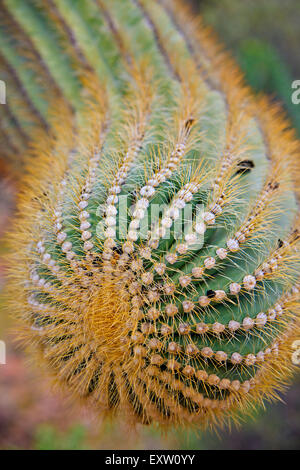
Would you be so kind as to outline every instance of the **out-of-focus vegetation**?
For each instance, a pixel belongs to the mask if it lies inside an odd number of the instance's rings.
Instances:
[[[35,437],[35,450],[87,450],[88,448],[85,444],[85,442],[87,431],[85,427],[79,424],[72,427],[65,433],[58,432],[54,426],[44,425],[40,426],[37,430]]]
[[[255,420],[249,420],[238,430],[220,431],[218,436],[214,433],[200,433],[183,431],[162,436],[152,427],[146,428],[138,427],[135,431],[123,425],[108,423],[104,425],[86,411],[75,409],[67,404],[66,397],[52,393],[47,382],[43,383],[38,372],[31,367],[20,353],[16,353],[8,334],[8,317],[0,313],[0,339],[6,339],[8,346],[8,364],[0,368],[0,448],[69,449],[240,449],[295,449],[300,447],[300,376],[284,397],[284,403],[268,405],[265,412],[259,411]],[[300,14],[300,0],[204,0],[188,0],[193,4],[195,11],[200,11],[207,23],[213,26],[221,39],[233,53],[244,71],[248,82],[255,90],[269,93],[282,102],[300,134],[300,105],[293,105],[291,101],[291,85],[293,80],[300,79],[300,63],[299,56],[300,34],[299,22]],[[0,237],[9,222],[7,218],[11,209],[11,189],[0,183]],[[0,239],[0,294],[4,285],[3,266],[1,255],[5,248]]]
[[[242,0],[193,0],[194,9],[201,12],[206,22],[215,28],[221,39],[228,47],[232,51],[244,72],[248,82],[256,91],[269,93],[283,103],[288,114],[292,120],[300,136],[300,105],[294,105],[291,100],[292,90],[291,85],[293,81],[300,78],[300,64],[299,55],[300,33],[299,25],[300,11],[300,4],[298,0]]]
[[[300,135],[300,112],[298,107],[292,103],[291,98],[292,91],[291,86],[293,80],[292,75],[274,47],[270,44],[258,39],[249,39],[241,42],[238,53],[238,59],[240,64],[246,75],[248,83],[258,92],[262,91],[276,96],[281,100]]]

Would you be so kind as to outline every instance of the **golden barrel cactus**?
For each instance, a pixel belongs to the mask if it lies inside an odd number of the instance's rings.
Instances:
[[[40,1],[2,0],[0,47],[5,69],[24,103],[20,109],[12,99],[10,112],[17,117],[4,138],[21,147],[22,133],[30,137],[31,147],[25,160],[26,170],[19,200],[17,222],[11,231],[10,286],[11,307],[21,322],[20,334],[30,350],[70,395],[92,403],[97,412],[119,414],[134,423],[217,425],[248,412],[283,388],[293,371],[293,342],[299,338],[299,188],[299,143],[280,109],[265,98],[254,96],[244,83],[240,72],[207,28],[190,16],[180,2],[172,0],[52,0]]]

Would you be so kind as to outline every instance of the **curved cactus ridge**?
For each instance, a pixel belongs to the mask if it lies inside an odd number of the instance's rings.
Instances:
[[[299,221],[297,183],[299,168],[299,145],[280,108],[261,97],[255,97],[246,86],[232,59],[224,52],[210,31],[190,16],[180,2],[168,0],[54,0],[40,1],[2,0],[3,14],[0,38],[1,55],[17,95],[9,104],[17,126],[3,137],[20,149],[23,134],[29,135],[31,144],[19,205],[19,218],[10,235],[12,249],[10,293],[12,306],[22,323],[20,336],[70,395],[93,403],[97,412],[123,415],[133,423],[219,425],[248,412],[267,399],[275,398],[295,369],[291,358],[293,341],[299,338]],[[16,103],[18,98],[24,102],[20,113]]]

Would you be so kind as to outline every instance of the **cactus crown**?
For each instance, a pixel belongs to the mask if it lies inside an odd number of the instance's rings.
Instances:
[[[298,271],[299,266],[298,197],[295,185],[298,175],[299,145],[278,107],[252,95],[230,57],[223,52],[210,31],[193,21],[178,1],[100,0],[84,2],[67,0],[28,1],[4,0],[6,12],[1,28],[0,43],[7,73],[15,80],[17,94],[24,88],[22,114],[17,112],[16,103],[11,103],[11,113],[17,113],[19,124],[11,131],[18,146],[23,132],[35,136],[19,201],[19,219],[11,235],[11,298],[23,325],[22,334],[38,358],[73,395],[92,401],[100,412],[118,412],[142,423],[213,425],[247,411],[265,398],[273,398],[292,372],[291,345],[299,333],[299,308]],[[8,132],[4,136],[7,142],[12,135]]]

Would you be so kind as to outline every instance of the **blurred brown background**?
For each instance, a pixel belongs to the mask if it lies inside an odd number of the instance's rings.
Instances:
[[[7,365],[0,365],[0,449],[79,449],[83,448],[98,449],[277,449],[300,449],[300,374],[295,380],[293,385],[283,397],[283,402],[266,406],[266,411],[260,410],[255,418],[244,423],[240,429],[224,430],[218,433],[175,432],[163,437],[152,428],[139,428],[135,431],[126,429],[126,425],[100,423],[86,410],[74,408],[67,404],[66,398],[52,391],[46,379],[42,379],[38,371],[33,368],[15,347],[10,334],[11,321],[2,309],[0,315],[0,340],[5,340],[7,345]],[[190,0],[196,15],[200,11],[206,22],[214,27],[222,40],[233,53],[244,71],[248,82],[257,90],[269,93],[282,102],[300,135],[300,106],[291,104],[291,82],[300,78],[299,46],[300,42],[300,0]],[[15,184],[7,171],[0,171],[0,237],[9,224],[9,218],[13,211]],[[0,240],[0,308],[2,295],[5,291],[4,261],[2,256],[7,248]]]

